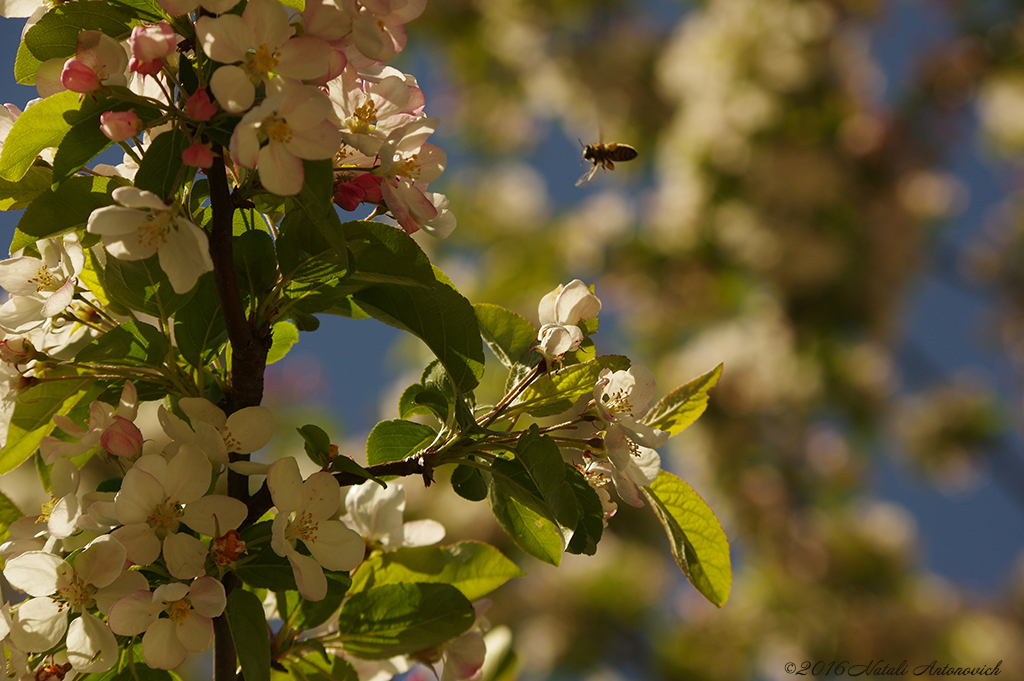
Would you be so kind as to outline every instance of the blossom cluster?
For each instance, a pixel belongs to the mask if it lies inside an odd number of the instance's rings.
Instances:
[[[248,1],[241,14],[229,13],[238,2],[223,0],[204,2],[193,24],[191,17],[198,7],[164,0],[165,21],[135,27],[125,43],[93,29],[80,32],[74,57],[43,61],[34,79],[41,98],[69,90],[117,103],[99,117],[102,134],[126,148],[125,162],[115,167],[100,164],[94,172],[133,179],[157,136],[173,131],[184,133],[191,142],[180,154],[185,167],[210,168],[219,149],[205,133],[230,125],[230,143],[226,152],[235,180],[284,197],[298,194],[305,181],[304,161],[332,160],[335,203],[350,212],[363,203],[391,216],[408,234],[422,229],[443,238],[456,227],[445,196],[427,190],[447,163],[443,150],[427,141],[439,122],[425,115],[425,98],[414,77],[384,64],[405,46],[405,23],[422,13],[425,1],[309,2],[302,13],[291,13],[277,0]],[[113,195],[117,205],[94,211],[87,231],[100,235],[108,254],[120,259],[139,260],[159,253],[159,262],[179,294],[191,290],[200,274],[213,268],[206,249],[206,237],[190,207],[143,190],[124,186]],[[181,61],[211,60],[209,80],[191,88],[182,84]],[[6,16],[25,14],[22,4],[7,5]],[[161,112],[156,125],[142,111],[154,107]],[[188,50],[181,32],[195,35],[195,46]],[[10,106],[3,113],[13,121],[20,112]],[[29,28],[43,13],[43,6],[29,18]]]

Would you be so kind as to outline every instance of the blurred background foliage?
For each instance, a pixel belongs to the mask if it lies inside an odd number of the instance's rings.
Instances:
[[[996,665],[1012,677],[1024,673],[1024,577],[1010,566],[983,588],[946,579],[928,566],[913,512],[878,494],[880,476],[913,476],[951,497],[982,487],[1008,501],[1011,518],[975,511],[977,527],[998,528],[1003,554],[1022,555],[1021,369],[1024,352],[1024,230],[1020,159],[1024,149],[1024,15],[1021,2],[917,0],[712,0],[688,3],[659,0],[443,0],[411,26],[409,64],[427,93],[428,113],[440,117],[450,164],[443,182],[460,226],[446,242],[420,241],[470,300],[500,303],[535,320],[537,300],[556,284],[582,277],[605,302],[597,350],[623,353],[654,370],[663,393],[722,362],[726,369],[705,416],[663,451],[663,465],[689,481],[718,513],[732,542],[736,580],[731,600],[721,611],[703,603],[677,572],[651,513],[621,506],[595,559],[567,560],[559,570],[530,563],[529,577],[499,591],[490,619],[512,625],[524,678],[731,681],[785,678],[784,662],[828,661]],[[418,511],[447,524],[450,538],[471,534],[512,550],[486,515],[423,493]],[[576,189],[581,146],[599,140],[632,144],[640,157]],[[983,302],[984,315],[964,314],[956,303],[962,295]]]

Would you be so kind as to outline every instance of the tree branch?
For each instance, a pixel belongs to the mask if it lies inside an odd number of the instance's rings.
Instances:
[[[214,266],[214,276],[232,351],[231,387],[226,412],[231,413],[245,407],[259,405],[262,400],[266,359],[270,344],[269,328],[256,329],[247,317],[235,276],[232,236],[233,215],[235,208],[229,190],[223,156],[223,148],[214,143],[215,163],[206,173],[209,180],[212,218],[209,242],[210,253]]]

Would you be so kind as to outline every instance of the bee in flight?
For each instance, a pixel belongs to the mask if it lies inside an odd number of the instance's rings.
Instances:
[[[603,167],[606,171],[614,169],[614,163],[628,161],[637,157],[638,153],[632,146],[613,142],[607,144],[601,143],[584,145],[583,160],[594,163],[576,182],[577,187],[592,179],[599,167]]]

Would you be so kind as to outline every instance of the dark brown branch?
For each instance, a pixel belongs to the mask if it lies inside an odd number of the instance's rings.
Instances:
[[[212,218],[209,242],[210,253],[214,266],[214,276],[232,351],[231,387],[226,412],[231,413],[245,407],[260,405],[262,399],[266,361],[270,340],[269,328],[254,329],[247,316],[236,281],[232,241],[232,224],[235,207],[228,186],[222,148],[214,144],[215,162],[208,172]]]
[[[423,475],[426,486],[432,482],[432,471],[429,465],[425,463],[418,456],[406,460],[375,465],[366,468],[374,477],[389,476],[400,476]],[[249,510],[247,518],[238,529],[243,530],[251,526],[273,506],[272,500],[268,486],[265,481],[260,489],[246,501]],[[368,482],[366,478],[347,472],[338,472],[333,475],[342,487],[361,484]]]

